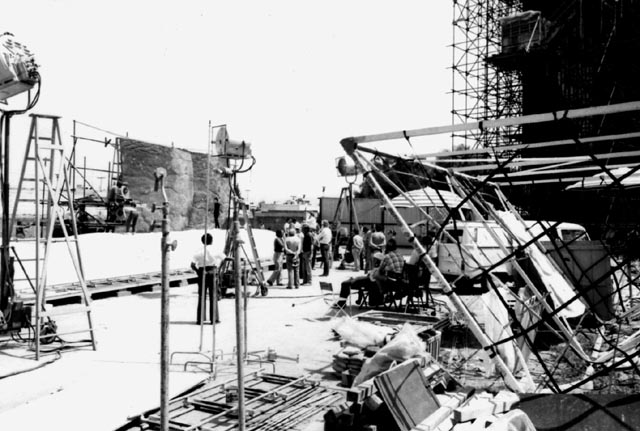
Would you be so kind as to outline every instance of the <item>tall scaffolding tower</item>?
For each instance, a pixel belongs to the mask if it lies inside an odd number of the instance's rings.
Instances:
[[[516,69],[501,68],[487,61],[492,56],[501,53],[502,39],[500,19],[522,11],[523,7],[520,0],[453,0],[452,88],[452,124],[480,121],[508,116],[518,116],[522,114],[522,93],[521,72]],[[519,139],[521,130],[520,126],[511,126],[495,129],[470,130],[452,134],[452,148],[458,148],[462,145],[466,148],[491,147],[510,144]]]

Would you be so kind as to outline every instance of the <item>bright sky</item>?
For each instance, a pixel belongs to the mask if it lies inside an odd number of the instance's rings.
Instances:
[[[239,178],[244,191],[249,190],[250,201],[274,201],[304,195],[315,200],[326,186],[325,196],[337,196],[345,182],[334,173],[335,158],[344,154],[338,141],[346,136],[450,124],[451,2],[415,0],[390,3],[381,1],[252,1],[248,2],[190,1],[185,2],[114,0],[106,2],[33,0],[8,2],[3,8],[1,31],[11,32],[35,54],[43,80],[41,99],[33,112],[62,115],[64,136],[68,140],[74,119],[141,140],[207,152],[207,123],[226,123],[231,139],[251,141],[257,163],[253,171]],[[28,127],[17,120],[12,137],[14,151],[22,152]],[[448,136],[441,136],[437,142],[419,148],[422,153],[451,145]],[[386,145],[407,145],[401,142]]]

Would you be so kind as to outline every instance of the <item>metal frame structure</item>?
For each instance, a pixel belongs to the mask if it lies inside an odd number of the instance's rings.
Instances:
[[[522,90],[521,75],[519,71],[500,68],[487,61],[490,56],[497,54],[501,51],[501,31],[499,19],[523,10],[521,0],[453,0],[452,82],[452,124],[486,120],[522,114]],[[477,129],[452,132],[452,150],[461,146],[467,148],[503,146],[517,141],[521,132],[520,125],[510,125],[495,129]]]
[[[184,395],[178,397],[171,401],[169,424],[171,430],[190,431],[225,429],[269,430],[274,431],[295,428],[306,420],[320,413],[344,398],[344,393],[320,386],[317,381],[311,380],[308,375],[294,377],[258,371],[219,383],[207,383]],[[133,420],[120,430],[161,430],[161,419],[157,408],[146,412]],[[238,404],[240,400],[240,386],[246,391],[246,405],[250,414],[245,417]]]
[[[634,358],[640,355],[640,331],[620,339],[606,335],[603,325],[594,331],[583,328],[581,319],[576,328],[572,328],[560,314],[568,307],[580,300],[606,278],[614,277],[615,287],[607,296],[600,296],[592,307],[613,297],[621,311],[607,324],[621,326],[627,319],[640,315],[640,305],[634,303],[634,295],[638,288],[637,278],[630,273],[628,259],[617,259],[615,265],[598,279],[588,276],[591,268],[579,267],[582,274],[578,276],[587,280],[588,285],[561,302],[551,305],[547,303],[547,293],[540,291],[515,258],[531,248],[541,250],[540,237],[549,233],[555,226],[544,226],[543,233],[524,242],[516,238],[494,208],[494,204],[517,216],[517,212],[492,179],[501,172],[508,178],[508,167],[515,156],[501,160],[496,156],[497,167],[482,180],[422,161],[424,166],[445,176],[449,188],[464,199],[456,208],[447,208],[451,214],[464,204],[468,205],[506,255],[504,259],[477,275],[472,281],[484,281],[500,298],[505,307],[509,301],[517,301],[528,316],[511,314],[511,322],[517,330],[513,335],[501,340],[489,340],[456,295],[457,281],[448,282],[426,255],[423,260],[456,308],[465,318],[470,328],[484,349],[494,354],[499,368],[508,386],[514,388],[514,376],[500,357],[499,345],[517,342],[516,354],[531,352],[536,355],[539,366],[543,367],[545,378],[539,384],[548,385],[554,392],[566,392],[589,384],[593,379],[611,372],[621,365],[634,367],[639,374]],[[441,133],[467,129],[473,125],[467,124],[387,133],[343,139],[341,143],[346,151],[365,172],[364,177],[377,192],[408,235],[413,235],[392,205],[389,198],[380,186],[378,180],[386,182],[396,192],[411,200],[402,189],[393,183],[386,174],[366,158],[364,154],[407,160],[402,157],[366,148],[360,144],[386,140]],[[487,121],[484,125],[523,124],[551,122],[570,117],[580,118],[618,112],[634,112],[640,110],[640,103],[632,102],[625,104],[588,108],[579,112],[568,111],[559,116],[554,113]],[[565,349],[556,355],[554,364],[546,364],[533,344],[536,331],[545,326],[557,333],[565,343]],[[528,298],[521,298],[515,295],[504,297],[505,286],[491,271],[508,260],[517,270],[529,291]],[[560,366],[575,366],[576,360],[584,375],[577,382],[561,383],[556,374]],[[596,337],[596,346],[604,346],[603,353],[595,351],[589,356],[578,341],[579,336]],[[621,186],[622,177],[614,175],[607,166],[592,158],[592,163],[600,168],[612,180],[612,186]],[[496,223],[517,246],[510,245],[494,233],[488,222]],[[473,251],[466,248],[455,238],[449,238],[458,243],[461,255],[472,261],[477,259]],[[554,242],[555,251],[566,251],[572,259],[570,242]],[[439,225],[422,209],[421,214],[447,235],[443,227],[451,218]],[[576,276],[565,276],[575,286],[579,285]],[[490,205],[485,198],[489,192],[495,197]],[[429,186],[436,187],[426,168],[425,177],[432,182]],[[560,265],[553,263],[556,272],[561,273]],[[569,350],[573,352],[573,360],[567,359]],[[425,251],[419,244],[414,244],[421,253]],[[420,160],[419,156],[413,155],[410,160]],[[417,238],[411,237],[409,242],[416,242]],[[478,129],[484,123],[475,123]],[[615,277],[621,270],[623,275]],[[442,188],[442,178],[438,182]]]
[[[120,140],[122,136],[99,128],[83,122],[73,120],[73,145],[71,154],[69,158],[69,167],[72,172],[70,175],[72,179],[72,190],[76,191],[79,176],[83,186],[83,192],[82,197],[86,196],[86,191],[87,187],[93,190],[97,195],[101,197],[99,191],[96,190],[88,179],[88,172],[101,172],[107,174],[107,180],[106,189],[107,191],[122,174],[122,155],[120,149]],[[105,147],[110,146],[113,148],[112,161],[108,162],[107,169],[98,168],[87,166],[87,161],[86,156],[83,156],[82,165],[78,166],[78,155],[77,146],[80,141],[90,142],[104,145]],[[115,142],[111,142],[113,138],[106,137],[102,140],[79,135],[78,126],[82,126],[86,128],[102,132],[115,138]]]

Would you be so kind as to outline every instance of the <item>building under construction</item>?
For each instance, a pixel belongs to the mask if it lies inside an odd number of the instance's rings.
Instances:
[[[573,0],[555,2],[495,0],[455,0],[454,5],[452,114],[454,123],[488,120],[504,117],[616,104],[640,99],[640,89],[635,83],[640,61],[633,53],[640,42],[637,19],[640,15],[640,5],[634,0],[588,2]],[[610,226],[632,230],[639,214],[634,211],[637,193],[617,183],[608,187],[575,187],[568,193],[565,188],[594,174],[604,166],[609,169],[629,168],[622,174],[631,177],[634,164],[638,162],[637,146],[639,118],[636,112],[622,114],[599,115],[577,120],[569,120],[560,115],[554,123],[519,125],[453,134],[453,145],[469,148],[504,147],[502,154],[515,147],[517,160],[532,159],[507,173],[496,176],[495,180],[505,186],[512,200],[536,218],[571,220],[587,225],[596,236],[612,235],[605,227]],[[570,156],[572,160],[552,161],[544,159]],[[530,144],[525,148],[508,146]]]

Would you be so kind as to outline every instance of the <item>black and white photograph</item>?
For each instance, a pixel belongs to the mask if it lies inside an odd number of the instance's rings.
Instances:
[[[640,430],[640,24],[640,0],[541,0],[273,1],[35,0],[5,3],[0,24],[0,429],[27,431],[559,431]]]

